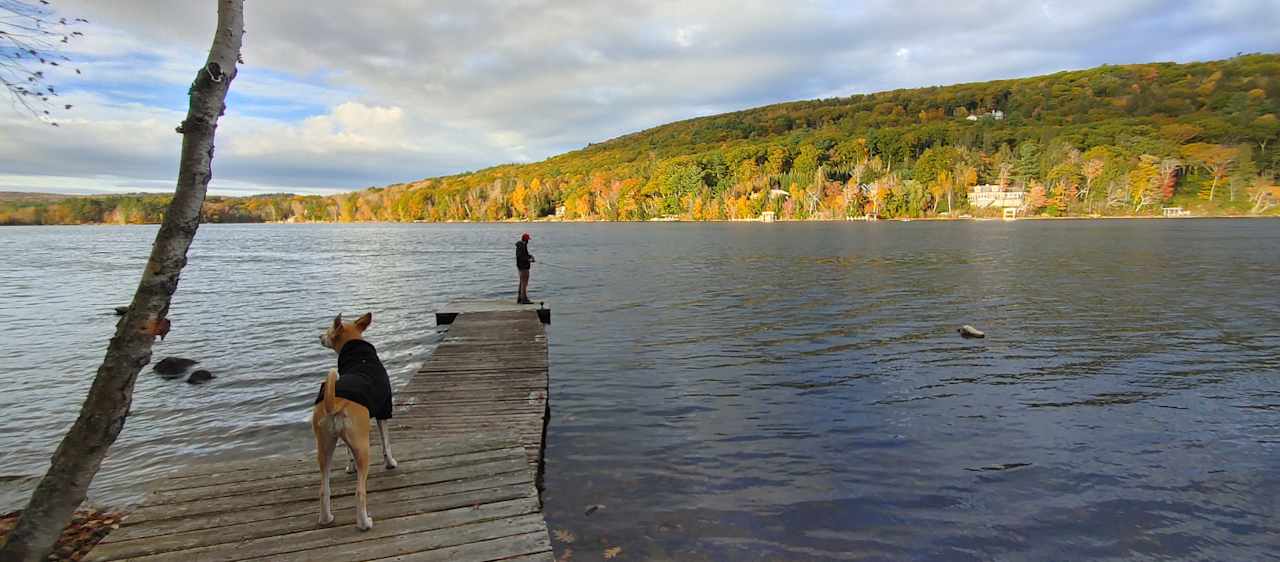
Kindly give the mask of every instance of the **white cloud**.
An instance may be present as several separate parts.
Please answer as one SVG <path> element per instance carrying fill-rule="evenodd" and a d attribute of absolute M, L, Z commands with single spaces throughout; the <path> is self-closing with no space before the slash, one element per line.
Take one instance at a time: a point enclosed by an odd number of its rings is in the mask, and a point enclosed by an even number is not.
<path fill-rule="evenodd" d="M 408 141 L 404 124 L 404 111 L 397 107 L 373 107 L 354 102 L 346 102 L 334 108 L 329 114 L 308 117 L 296 125 L 262 120 L 228 118 L 228 127 L 241 127 L 240 133 L 232 137 L 229 145 L 230 157 L 257 157 L 270 156 L 290 147 L 321 155 L 336 152 L 369 152 L 391 150 L 414 150 Z"/>
<path fill-rule="evenodd" d="M 706 26 L 698 24 L 679 27 L 676 30 L 674 40 L 679 47 L 687 48 L 693 46 L 695 41 L 696 36 L 706 29 Z"/>

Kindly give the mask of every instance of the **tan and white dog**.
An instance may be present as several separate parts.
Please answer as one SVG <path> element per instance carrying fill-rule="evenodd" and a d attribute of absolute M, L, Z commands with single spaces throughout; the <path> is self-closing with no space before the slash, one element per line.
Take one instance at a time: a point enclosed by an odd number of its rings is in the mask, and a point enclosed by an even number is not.
<path fill-rule="evenodd" d="M 344 323 L 340 313 L 320 338 L 321 344 L 338 352 L 338 369 L 330 370 L 313 410 L 312 425 L 317 445 L 317 455 L 321 476 L 321 507 L 319 523 L 326 526 L 334 521 L 330 499 L 330 470 L 333 454 L 339 440 L 346 444 L 351 453 L 357 479 L 356 505 L 357 509 L 356 526 L 362 530 L 370 530 L 374 524 L 367 507 L 367 483 L 370 449 L 371 418 L 377 420 L 385 468 L 394 469 L 398 464 L 392 455 L 387 422 L 391 417 L 392 403 L 390 382 L 373 346 L 362 338 L 372 321 L 371 314 L 366 313 L 352 323 Z"/>

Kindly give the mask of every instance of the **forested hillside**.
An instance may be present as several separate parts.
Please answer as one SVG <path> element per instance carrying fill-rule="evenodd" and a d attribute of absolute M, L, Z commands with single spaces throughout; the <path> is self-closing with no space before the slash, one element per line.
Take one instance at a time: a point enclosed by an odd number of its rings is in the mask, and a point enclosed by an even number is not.
<path fill-rule="evenodd" d="M 923 217 L 974 213 L 964 195 L 973 184 L 995 184 L 1025 189 L 1028 213 L 1051 215 L 1154 215 L 1163 206 L 1179 205 L 1199 214 L 1276 213 L 1276 178 L 1280 163 L 1280 54 L 1258 54 L 1205 63 L 1110 66 L 1030 78 L 914 89 L 781 104 L 674 123 L 621 137 L 531 164 L 511 165 L 326 197 L 280 195 L 210 200 L 206 217 L 211 222 L 280 220 L 329 221 L 495 220 L 543 217 L 562 205 L 567 219 L 638 220 L 671 215 L 693 220 L 749 218 L 771 209 L 781 218 L 840 218 L 871 213 L 884 217 Z M 0 223 L 154 222 L 164 207 L 161 195 L 76 199 L 32 205 L 0 204 Z"/>

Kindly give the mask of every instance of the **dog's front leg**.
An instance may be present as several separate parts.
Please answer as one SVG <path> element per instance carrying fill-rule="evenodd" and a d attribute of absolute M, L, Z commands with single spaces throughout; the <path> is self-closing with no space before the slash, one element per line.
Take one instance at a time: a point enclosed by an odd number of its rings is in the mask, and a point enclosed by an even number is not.
<path fill-rule="evenodd" d="M 356 459 L 355 455 L 350 446 L 347 446 L 346 449 L 348 453 L 349 460 L 344 471 L 348 474 L 353 474 L 357 472 L 356 463 Z"/>
<path fill-rule="evenodd" d="M 394 469 L 399 465 L 392 453 L 389 437 L 389 429 L 386 420 L 377 420 L 377 424 L 379 431 L 380 440 L 382 447 L 384 460 L 384 464 L 387 469 Z"/>

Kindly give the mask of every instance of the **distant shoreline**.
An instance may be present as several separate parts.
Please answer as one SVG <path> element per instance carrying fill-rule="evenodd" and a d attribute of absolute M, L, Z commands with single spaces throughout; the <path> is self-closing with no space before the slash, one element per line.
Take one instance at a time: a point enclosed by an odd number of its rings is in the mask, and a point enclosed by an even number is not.
<path fill-rule="evenodd" d="M 860 219 L 775 219 L 774 223 L 799 223 L 934 222 L 1004 222 L 1039 221 L 1140 220 L 1193 220 L 1216 219 L 1279 219 L 1279 214 L 1259 215 L 1210 215 L 1175 217 L 1167 217 L 1152 215 L 1086 216 L 1030 216 L 1007 219 L 996 217 L 945 217 Z M 758 219 L 653 219 L 645 220 L 539 219 L 535 220 L 470 221 L 414 221 L 410 222 L 390 221 L 321 222 L 315 221 L 283 222 L 204 222 L 200 226 L 213 225 L 333 225 L 356 224 L 495 224 L 640 224 L 681 223 L 753 223 L 770 224 Z M 49 227 L 66 226 L 89 227 L 116 226 L 159 226 L 161 222 L 124 224 L 108 223 L 0 225 L 0 227 Z"/>

